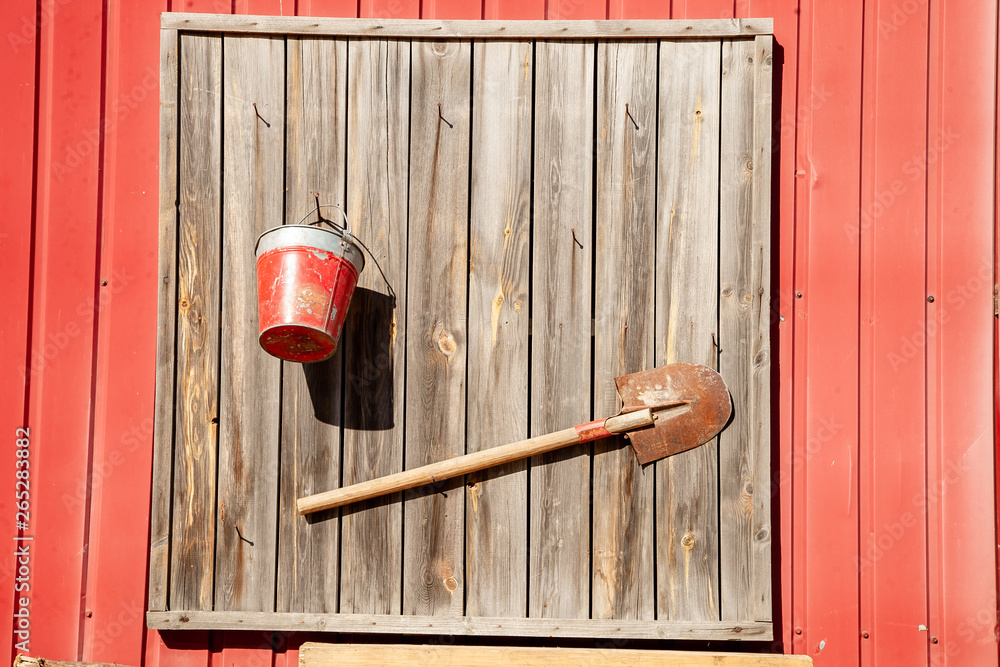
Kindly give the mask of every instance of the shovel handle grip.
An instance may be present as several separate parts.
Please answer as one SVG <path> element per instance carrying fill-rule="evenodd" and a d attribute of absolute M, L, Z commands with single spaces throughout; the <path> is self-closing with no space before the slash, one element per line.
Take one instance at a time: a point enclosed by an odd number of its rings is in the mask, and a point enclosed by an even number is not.
<path fill-rule="evenodd" d="M 391 493 L 426 485 L 434 485 L 452 478 L 532 456 L 552 451 L 575 444 L 651 425 L 655 421 L 651 409 L 643 409 L 513 443 L 472 453 L 338 489 L 300 498 L 297 502 L 297 508 L 300 514 L 304 515 Z"/>

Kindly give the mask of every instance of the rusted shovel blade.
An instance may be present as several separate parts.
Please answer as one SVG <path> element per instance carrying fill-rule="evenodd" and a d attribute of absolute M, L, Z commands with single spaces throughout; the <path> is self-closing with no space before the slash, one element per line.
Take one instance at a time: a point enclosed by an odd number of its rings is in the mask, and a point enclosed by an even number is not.
<path fill-rule="evenodd" d="M 657 411 L 655 425 L 627 433 L 639 463 L 645 464 L 701 445 L 715 437 L 728 422 L 732 409 L 729 392 L 721 376 L 711 368 L 693 363 L 676 363 L 615 378 L 618 393 L 623 402 L 623 412 L 680 401 L 688 401 L 682 405 Z"/>

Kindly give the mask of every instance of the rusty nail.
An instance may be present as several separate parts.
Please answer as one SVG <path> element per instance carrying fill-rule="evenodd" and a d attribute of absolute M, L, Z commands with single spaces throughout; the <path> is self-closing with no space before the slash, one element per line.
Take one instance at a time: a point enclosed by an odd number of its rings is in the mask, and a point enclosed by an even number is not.
<path fill-rule="evenodd" d="M 796 627 L 794 630 L 795 634 L 797 635 L 801 635 L 803 631 L 801 627 Z"/>
<path fill-rule="evenodd" d="M 271 125 L 261 116 L 257 108 L 257 107 L 256 103 L 253 103 L 253 107 L 256 115 L 269 129 Z"/>
<path fill-rule="evenodd" d="M 868 639 L 869 638 L 869 634 L 866 630 L 865 632 L 862 632 L 862 636 L 864 639 Z"/>
<path fill-rule="evenodd" d="M 930 303 L 932 303 L 935 301 L 935 297 L 932 295 L 928 295 L 927 297 L 927 301 Z"/>
<path fill-rule="evenodd" d="M 938 638 L 936 636 L 932 636 L 930 639 L 931 643 L 934 644 L 938 644 L 939 642 Z"/>
<path fill-rule="evenodd" d="M 437 103 L 438 108 L 439 118 L 441 120 L 449 126 L 449 128 L 454 128 L 453 124 L 448 121 L 443 117 L 442 112 L 442 107 L 441 103 Z"/>
<path fill-rule="evenodd" d="M 102 279 L 100 282 L 101 287 L 109 285 L 107 279 Z"/>
<path fill-rule="evenodd" d="M 803 295 L 801 291 L 797 290 L 796 290 L 795 294 L 796 298 L 802 298 Z"/>
<path fill-rule="evenodd" d="M 87 618 L 91 618 L 93 615 L 93 614 L 92 610 L 87 610 L 85 615 L 86 615 Z"/>
<path fill-rule="evenodd" d="M 625 107 L 626 115 L 631 121 L 634 126 L 636 130 L 639 130 L 639 126 L 635 120 L 632 116 L 629 110 L 629 104 L 626 102 Z"/>
<path fill-rule="evenodd" d="M 575 228 L 571 228 L 572 237 L 574 242 L 582 249 L 584 248 L 583 244 L 578 240 L 575 234 Z"/>

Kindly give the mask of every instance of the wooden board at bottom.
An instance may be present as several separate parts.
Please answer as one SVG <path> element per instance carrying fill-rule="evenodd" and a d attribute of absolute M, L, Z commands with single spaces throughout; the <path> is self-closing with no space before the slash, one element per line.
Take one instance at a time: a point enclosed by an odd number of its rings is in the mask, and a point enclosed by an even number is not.
<path fill-rule="evenodd" d="M 212 611 L 146 612 L 147 628 L 158 630 L 227 630 L 297 632 L 373 633 L 377 634 L 517 637 L 631 639 L 725 641 L 735 640 L 754 641 L 773 641 L 773 628 L 770 622 L 738 621 L 659 621 L 612 619 L 562 619 L 356 614 L 329 614 Z"/>
<path fill-rule="evenodd" d="M 393 645 L 375 644 L 336 644 L 304 643 L 299 651 L 299 667 L 356 667 L 367 666 L 380 667 L 387 664 L 432 665 L 438 667 L 492 665 L 510 665 L 547 667 L 552 665 L 595 666 L 605 667 L 617 665 L 649 665 L 681 667 L 805 667 L 814 663 L 809 656 L 650 650 L 451 646 Z"/>

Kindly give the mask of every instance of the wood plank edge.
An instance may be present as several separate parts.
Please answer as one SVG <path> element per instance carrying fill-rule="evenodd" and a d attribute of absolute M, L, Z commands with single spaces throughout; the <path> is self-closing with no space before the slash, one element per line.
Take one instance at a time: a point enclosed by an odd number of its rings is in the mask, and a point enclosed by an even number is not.
<path fill-rule="evenodd" d="M 424 644 L 344 644 L 305 642 L 299 649 L 300 665 L 314 667 L 329 664 L 370 664 L 428 664 L 444 660 L 449 664 L 533 664 L 571 665 L 576 664 L 607 664 L 611 665 L 642 664 L 718 667 L 727 666 L 813 665 L 811 656 L 755 653 L 614 648 L 521 647 L 501 646 L 436 646 Z"/>
<path fill-rule="evenodd" d="M 507 39 L 528 38 L 551 39 L 608 38 L 625 39 L 731 37 L 744 37 L 773 34 L 773 18 L 672 20 L 545 20 L 507 21 L 485 20 L 375 19 L 355 19 L 308 17 L 280 17 L 163 12 L 161 16 L 161 28 L 192 31 L 314 35 L 457 39 L 462 38 L 496 38 Z"/>
<path fill-rule="evenodd" d="M 148 605 L 150 609 L 168 609 L 168 598 L 171 521 L 169 499 L 165 517 L 155 510 L 158 492 L 170 499 L 173 458 L 173 446 L 176 322 L 175 298 L 176 282 L 176 243 L 170 243 L 168 248 L 164 248 L 172 233 L 176 239 L 177 221 L 176 190 L 178 141 L 177 132 L 178 59 L 179 51 L 178 30 L 162 28 L 160 36 L 161 73 L 160 78 L 159 162 L 160 166 L 159 189 L 158 274 L 158 331 L 154 409 L 154 447 L 150 515 L 150 543 L 148 585 Z M 167 454 L 156 443 L 171 442 Z"/>
<path fill-rule="evenodd" d="M 147 627 L 156 630 L 210 630 L 299 631 L 323 632 L 428 635 L 518 636 L 576 638 L 600 638 L 718 640 L 773 641 L 773 624 L 750 621 L 740 622 L 627 621 L 623 620 L 570 619 L 543 619 L 390 615 L 247 612 L 151 611 L 146 614 Z"/>

